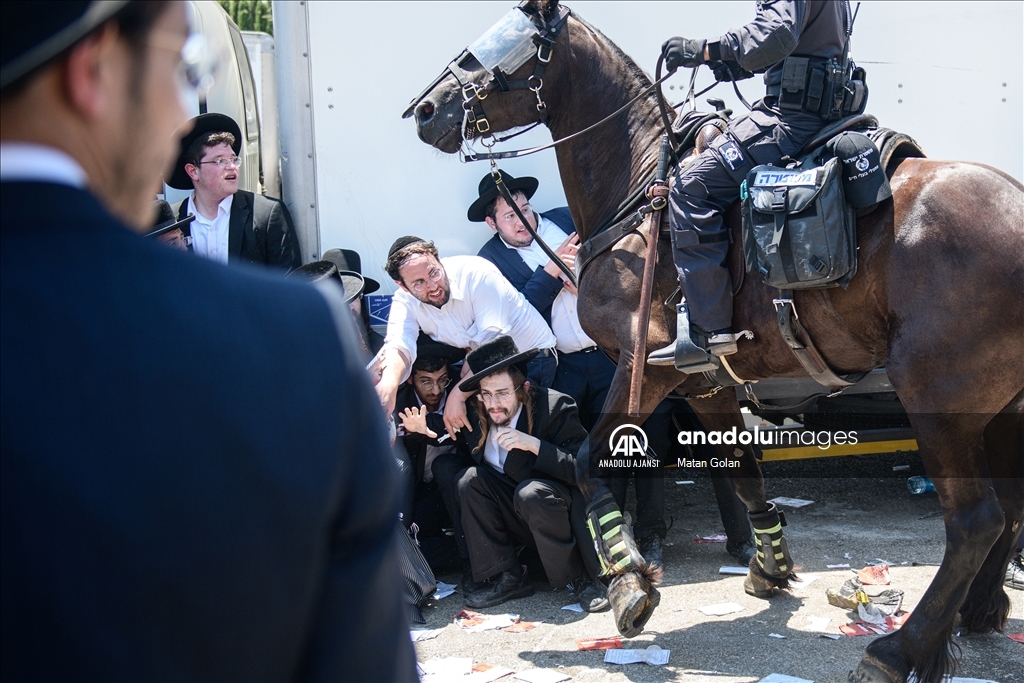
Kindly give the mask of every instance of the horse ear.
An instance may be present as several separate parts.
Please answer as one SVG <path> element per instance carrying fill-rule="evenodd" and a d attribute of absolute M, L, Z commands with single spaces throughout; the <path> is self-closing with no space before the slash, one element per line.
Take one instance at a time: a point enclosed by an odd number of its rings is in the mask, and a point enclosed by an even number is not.
<path fill-rule="evenodd" d="M 549 21 L 557 16 L 558 4 L 558 0 L 530 0 L 526 3 L 525 8 L 529 14 L 537 14 L 542 17 L 545 21 Z"/>

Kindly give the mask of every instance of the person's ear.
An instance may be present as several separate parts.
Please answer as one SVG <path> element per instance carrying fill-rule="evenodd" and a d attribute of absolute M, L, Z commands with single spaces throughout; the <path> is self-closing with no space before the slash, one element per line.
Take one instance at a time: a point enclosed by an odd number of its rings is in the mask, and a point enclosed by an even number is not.
<path fill-rule="evenodd" d="M 128 66 L 125 60 L 124 46 L 120 45 L 118 29 L 109 21 L 105 26 L 73 47 L 64 61 L 63 70 L 64 89 L 71 106 L 89 119 L 94 119 L 104 114 L 118 98 L 114 90 L 118 78 L 127 78 Z"/>
<path fill-rule="evenodd" d="M 495 221 L 489 216 L 485 216 L 485 222 L 493 231 L 497 232 L 497 227 Z"/>
<path fill-rule="evenodd" d="M 522 386 L 524 390 L 528 392 L 530 388 L 530 382 L 529 380 L 525 380 Z"/>
<path fill-rule="evenodd" d="M 399 286 L 402 290 L 408 293 L 410 293 L 410 291 L 407 286 L 406 286 L 402 280 L 394 280 L 395 284 Z"/>
<path fill-rule="evenodd" d="M 198 180 L 199 173 L 199 169 L 196 165 L 190 164 L 186 164 L 184 167 L 186 173 L 194 182 Z"/>

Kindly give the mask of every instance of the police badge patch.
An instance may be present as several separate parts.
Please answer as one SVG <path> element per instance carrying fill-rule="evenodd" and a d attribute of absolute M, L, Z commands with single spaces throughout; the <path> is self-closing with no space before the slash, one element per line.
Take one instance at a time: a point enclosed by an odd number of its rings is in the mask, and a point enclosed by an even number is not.
<path fill-rule="evenodd" d="M 741 169 L 746 163 L 746 159 L 740 146 L 732 140 L 729 140 L 718 147 L 718 151 L 723 161 L 731 171 L 736 171 Z"/>

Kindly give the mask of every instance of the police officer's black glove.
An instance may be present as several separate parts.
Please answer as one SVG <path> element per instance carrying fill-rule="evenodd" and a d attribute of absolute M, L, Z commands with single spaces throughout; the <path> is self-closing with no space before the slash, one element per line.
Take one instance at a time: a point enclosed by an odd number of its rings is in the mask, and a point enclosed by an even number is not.
<path fill-rule="evenodd" d="M 729 60 L 723 61 L 715 61 L 708 63 L 717 81 L 722 82 L 727 82 L 744 80 L 753 77 L 754 74 L 743 69 L 736 61 Z"/>
<path fill-rule="evenodd" d="M 662 45 L 662 55 L 665 60 L 665 66 L 669 72 L 673 72 L 680 66 L 689 68 L 696 67 L 704 63 L 703 57 L 706 40 L 699 40 L 689 39 L 677 36 L 669 39 Z"/>

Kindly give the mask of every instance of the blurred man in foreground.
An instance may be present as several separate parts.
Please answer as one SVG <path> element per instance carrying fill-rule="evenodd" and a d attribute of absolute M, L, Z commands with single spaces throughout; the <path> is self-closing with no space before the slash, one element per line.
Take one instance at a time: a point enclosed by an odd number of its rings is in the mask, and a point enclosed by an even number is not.
<path fill-rule="evenodd" d="M 355 348 L 351 318 L 338 292 L 197 259 L 135 234 L 152 220 L 152 188 L 175 155 L 175 137 L 200 65 L 183 63 L 189 33 L 183 4 L 166 2 L 36 2 L 0 4 L 0 236 L 0 370 L 0 494 L 3 680 L 413 680 L 417 674 L 402 611 L 396 540 L 397 484 L 379 409 Z"/>

